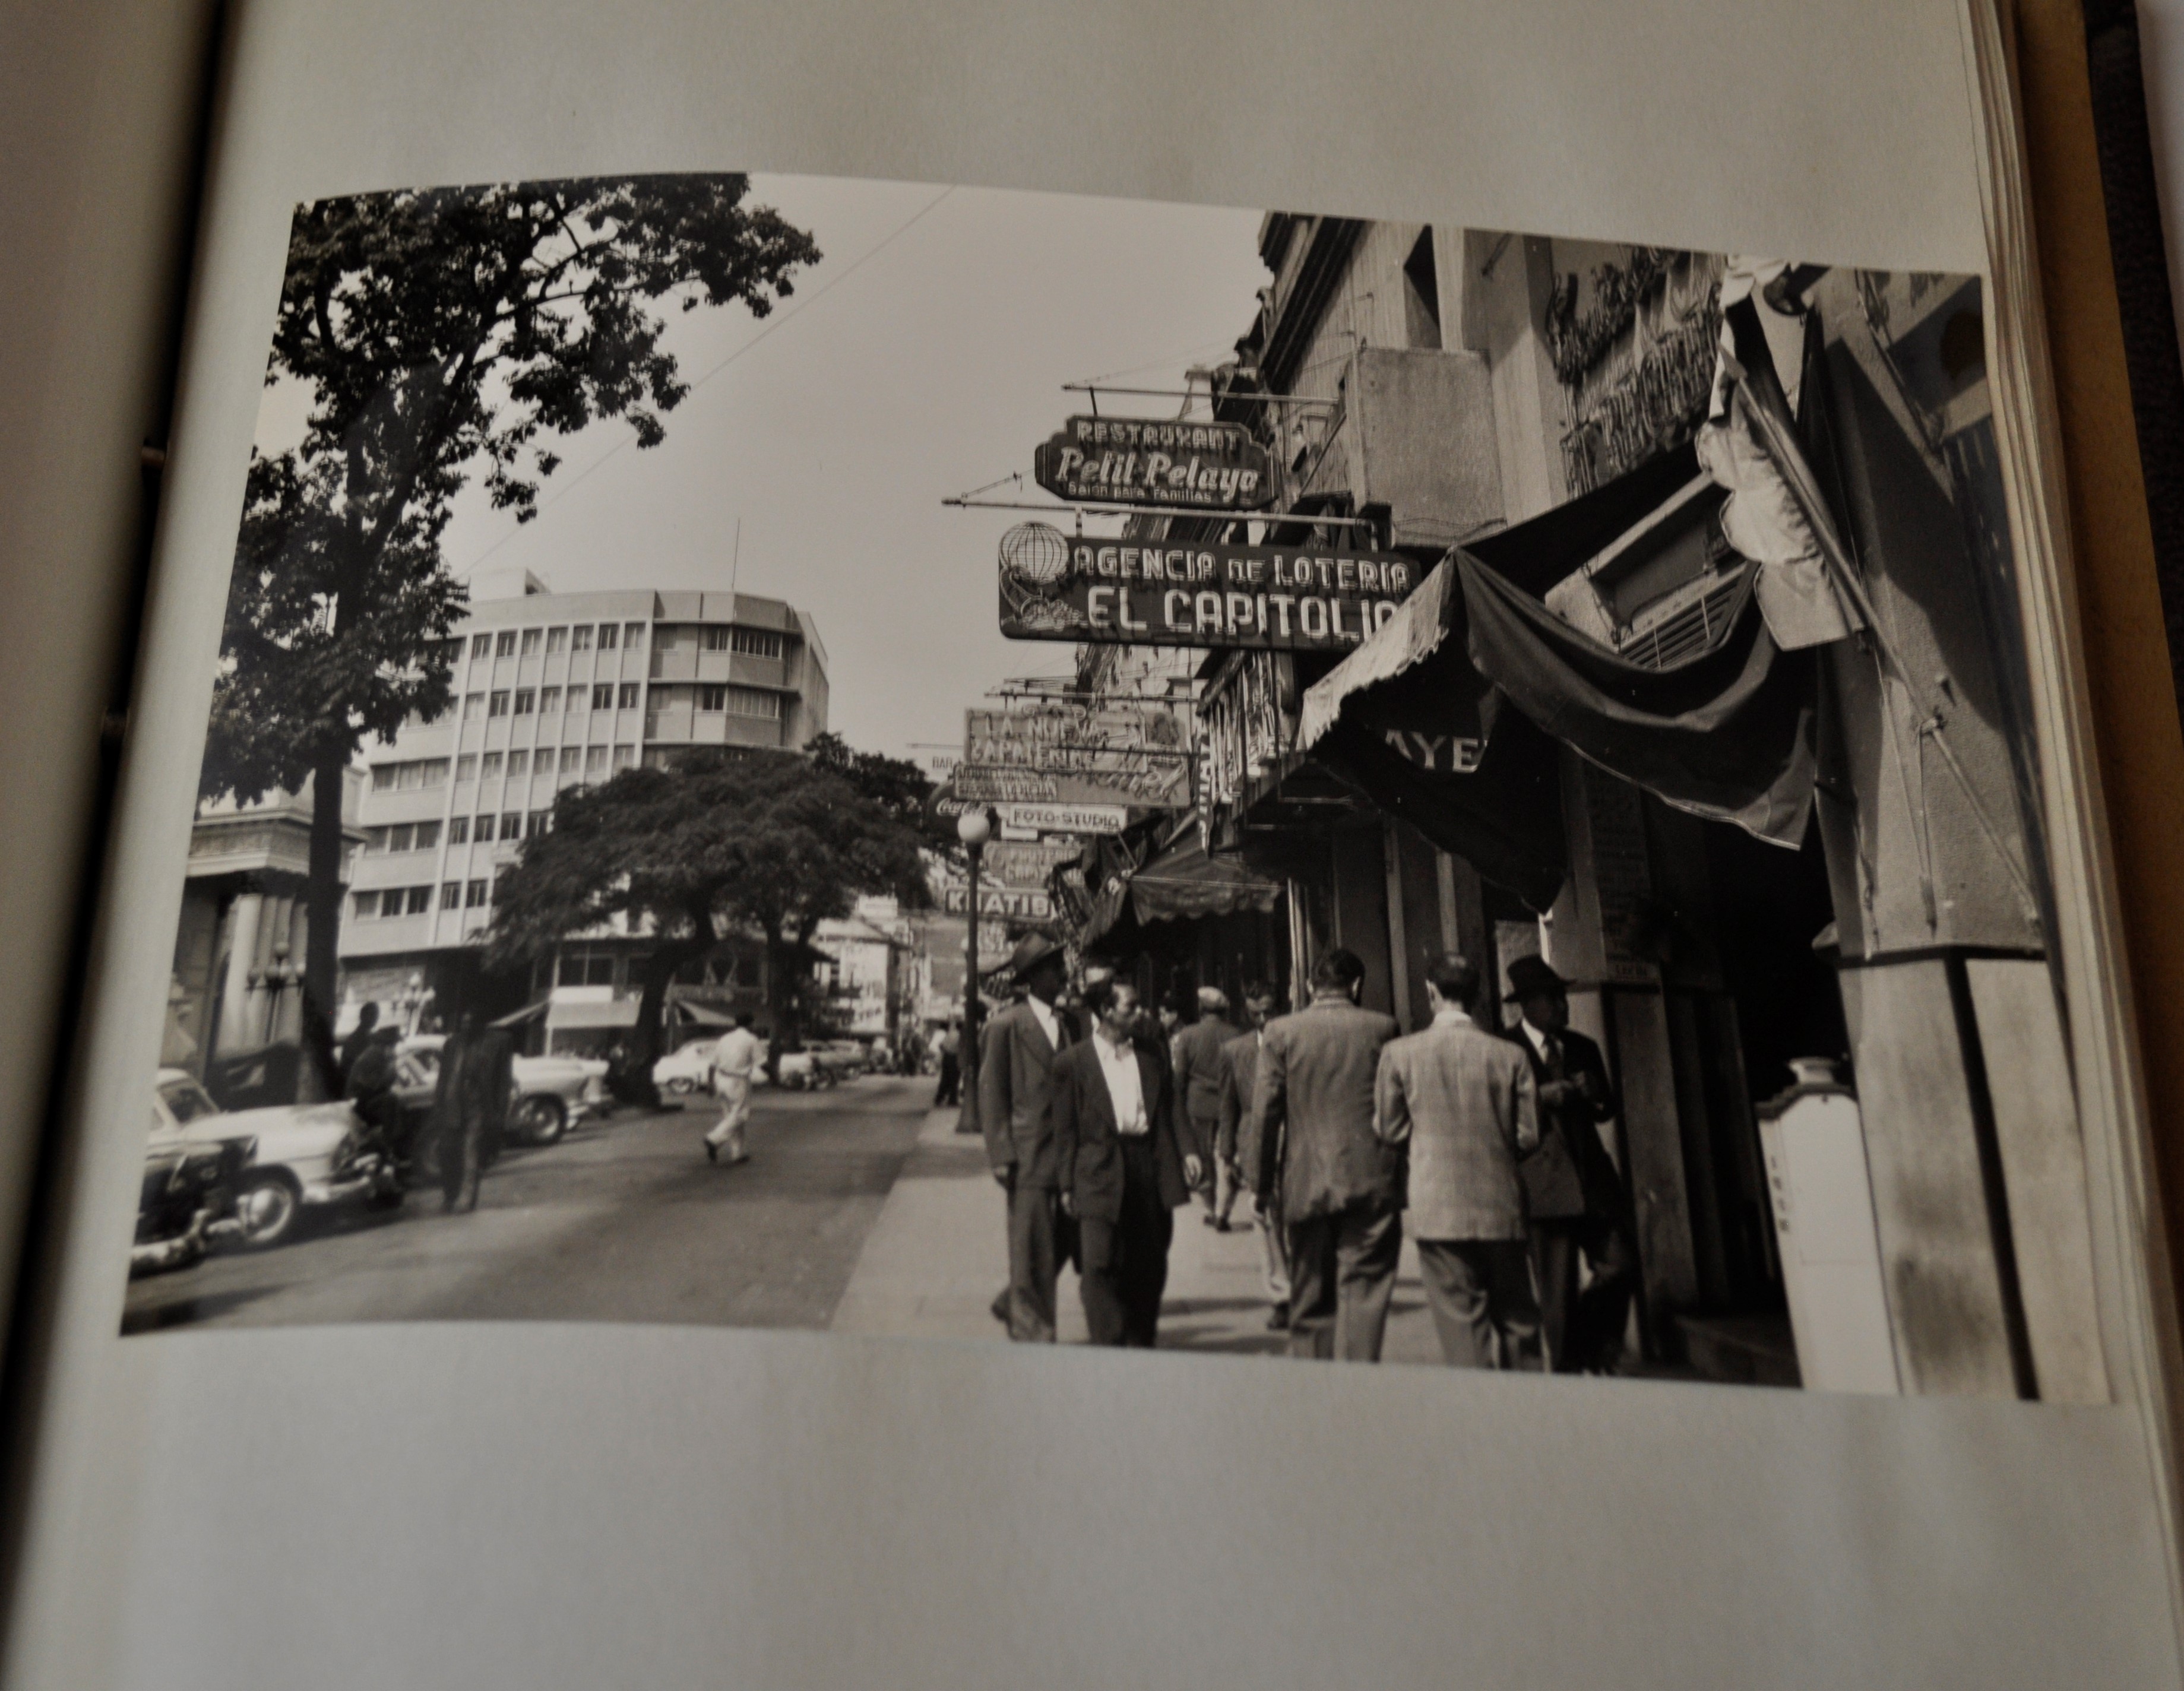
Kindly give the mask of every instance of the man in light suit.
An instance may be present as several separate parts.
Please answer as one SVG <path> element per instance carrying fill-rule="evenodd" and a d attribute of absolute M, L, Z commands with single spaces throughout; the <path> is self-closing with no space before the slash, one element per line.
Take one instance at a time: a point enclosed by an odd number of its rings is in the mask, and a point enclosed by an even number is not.
<path fill-rule="evenodd" d="M 1279 1147 L 1261 1144 L 1253 1104 L 1259 1058 L 1266 1026 L 1276 1002 L 1275 991 L 1262 982 L 1246 985 L 1241 999 L 1247 1032 L 1225 1044 L 1221 1050 L 1221 1090 L 1214 1156 L 1229 1161 L 1240 1188 L 1255 1194 L 1272 1188 L 1271 1171 Z M 1285 1331 L 1290 1325 L 1291 1290 L 1287 1260 L 1286 1239 L 1277 1196 L 1271 1203 L 1254 1199 L 1255 1216 L 1262 1234 L 1266 1289 L 1273 1307 L 1267 1324 L 1271 1331 Z"/>
<path fill-rule="evenodd" d="M 1374 1132 L 1374 1090 L 1380 1051 L 1400 1031 L 1392 1017 L 1359 1007 L 1364 966 L 1356 954 L 1338 947 L 1323 956 L 1312 971 L 1312 998 L 1306 1009 L 1269 1024 L 1260 1054 L 1254 1106 L 1258 1143 L 1279 1148 L 1274 1166 L 1256 1193 L 1262 1204 L 1278 1200 L 1288 1227 L 1291 1289 L 1290 1353 L 1299 1356 L 1378 1361 L 1401 1245 L 1402 1154 Z"/>
<path fill-rule="evenodd" d="M 1079 1228 L 1080 1291 L 1091 1343 L 1152 1349 L 1173 1237 L 1173 1211 L 1189 1203 L 1190 1188 L 1202 1176 L 1204 1156 L 1187 1118 L 1180 1117 L 1167 1065 L 1136 1037 L 1139 1010 L 1136 988 L 1127 982 L 1107 981 L 1087 989 L 1084 1007 L 1095 1019 L 1094 1032 L 1056 1057 L 1052 1070 L 1052 1126 L 1061 1204 Z"/>
<path fill-rule="evenodd" d="M 1479 985 L 1477 968 L 1458 953 L 1445 953 L 1429 960 L 1425 975 L 1432 1021 L 1425 1032 L 1390 1042 L 1379 1056 L 1377 1130 L 1386 1143 L 1407 1147 L 1407 1224 L 1416 1243 L 1422 1277 L 1445 1360 L 1451 1366 L 1537 1370 L 1541 1366 L 1540 1313 L 1535 1289 L 1519 1160 L 1540 1138 L 1532 1065 L 1512 1043 L 1479 1026 L 1468 1012 Z"/>
<path fill-rule="evenodd" d="M 1224 1158 L 1216 1143 L 1220 1121 L 1222 1074 L 1221 1052 L 1241 1031 L 1230 1021 L 1227 996 L 1216 987 L 1202 987 L 1197 990 L 1198 1020 L 1174 1032 L 1172 1043 L 1174 1082 L 1179 1107 L 1208 1155 L 1207 1179 L 1200 1188 L 1206 1207 L 1203 1220 L 1220 1232 L 1228 1232 L 1237 1193 L 1232 1140 L 1229 1154 Z"/>
<path fill-rule="evenodd" d="M 1540 1103 L 1542 1143 L 1524 1165 L 1549 1365 L 1557 1372 L 1613 1372 L 1619 1364 L 1637 1277 L 1637 1260 L 1623 1183 L 1599 1134 L 1599 1125 L 1616 1116 L 1619 1106 L 1599 1045 L 1568 1025 L 1568 984 L 1544 959 L 1528 955 L 1509 965 L 1510 999 L 1521 1006 L 1522 1020 L 1507 1037 L 1531 1062 Z M 1581 1254 L 1591 1276 L 1581 1294 L 1578 1290 L 1578 1262 Z"/>
<path fill-rule="evenodd" d="M 1006 1304 L 995 1302 L 1013 1341 L 1052 1343 L 1056 1336 L 1056 1285 L 1061 1249 L 1057 1174 L 1051 1124 L 1051 1068 L 1057 1054 L 1074 1042 L 1074 1031 L 1054 1004 L 1067 976 L 1066 960 L 1056 941 L 1033 933 L 1020 941 L 1011 958 L 1010 970 L 1027 996 L 988 1021 L 978 1046 L 978 1115 L 994 1177 L 1007 1196 L 1010 1281 Z"/>

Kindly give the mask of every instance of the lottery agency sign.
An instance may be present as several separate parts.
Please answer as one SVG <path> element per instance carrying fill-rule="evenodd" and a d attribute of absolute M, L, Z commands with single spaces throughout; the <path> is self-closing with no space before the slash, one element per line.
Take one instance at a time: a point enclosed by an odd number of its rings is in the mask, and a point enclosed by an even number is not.
<path fill-rule="evenodd" d="M 1008 638 L 1235 649 L 1344 651 L 1360 644 L 1387 621 L 1427 572 L 1407 557 L 1337 547 L 1289 548 L 1069 537 L 1044 524 L 1023 524 L 1003 537 L 1000 562 L 1000 630 Z"/>

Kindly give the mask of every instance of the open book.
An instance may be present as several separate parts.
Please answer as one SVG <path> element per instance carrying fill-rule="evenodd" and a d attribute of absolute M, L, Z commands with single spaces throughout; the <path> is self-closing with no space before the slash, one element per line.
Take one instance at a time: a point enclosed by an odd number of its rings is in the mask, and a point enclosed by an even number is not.
<path fill-rule="evenodd" d="M 2181 1669 L 2172 1428 L 2177 1344 L 2097 730 L 2077 547 L 2120 555 L 2081 495 L 2083 372 L 2057 397 L 2042 280 L 2075 275 L 2035 224 L 2012 26 L 1992 3 L 1548 8 L 242 8 L 221 46 L 176 402 L 114 804 L 15 1346 L 21 1421 L 11 1683 L 1167 1683 L 1195 1676 L 1514 1683 L 2175 1683 Z"/>

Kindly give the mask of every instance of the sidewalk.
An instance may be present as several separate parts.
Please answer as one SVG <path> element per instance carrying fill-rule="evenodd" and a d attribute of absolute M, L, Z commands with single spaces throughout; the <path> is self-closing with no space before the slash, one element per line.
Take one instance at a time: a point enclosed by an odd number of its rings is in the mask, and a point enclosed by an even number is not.
<path fill-rule="evenodd" d="M 989 1305 L 1007 1279 L 1003 1198 L 990 1174 L 981 1139 L 956 1132 L 956 1110 L 932 1110 L 871 1232 L 829 1327 L 838 1333 L 1006 1341 Z M 1268 1330 L 1262 1238 L 1240 1202 L 1234 1231 L 1223 1235 L 1202 1222 L 1200 1204 L 1178 1210 L 1159 1336 L 1160 1347 L 1234 1354 L 1277 1354 L 1286 1348 L 1285 1335 Z M 1411 1246 L 1406 1243 L 1384 1354 L 1385 1360 L 1436 1363 L 1440 1360 Z M 1085 1332 L 1076 1274 L 1065 1267 L 1057 1292 L 1059 1338 L 1062 1343 L 1084 1343 Z"/>

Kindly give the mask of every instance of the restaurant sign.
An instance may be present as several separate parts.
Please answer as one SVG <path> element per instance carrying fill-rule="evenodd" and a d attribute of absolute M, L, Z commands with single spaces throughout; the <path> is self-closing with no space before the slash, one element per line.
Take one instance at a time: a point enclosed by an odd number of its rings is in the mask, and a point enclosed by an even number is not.
<path fill-rule="evenodd" d="M 1194 510 L 1252 510 L 1268 506 L 1273 497 L 1273 466 L 1268 452 L 1241 424 L 1080 416 L 1071 417 L 1062 430 L 1034 449 L 1034 476 L 1040 487 L 1062 500 L 1153 505 Z"/>
<path fill-rule="evenodd" d="M 1335 548 L 1290 548 L 1066 537 L 1046 525 L 1025 523 L 1004 536 L 1000 559 L 1000 629 L 1008 638 L 1235 649 L 1345 651 L 1377 632 L 1428 571 L 1407 557 Z"/>

